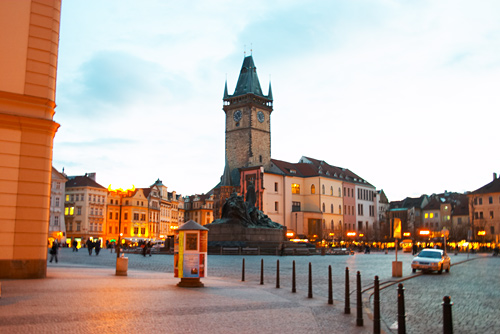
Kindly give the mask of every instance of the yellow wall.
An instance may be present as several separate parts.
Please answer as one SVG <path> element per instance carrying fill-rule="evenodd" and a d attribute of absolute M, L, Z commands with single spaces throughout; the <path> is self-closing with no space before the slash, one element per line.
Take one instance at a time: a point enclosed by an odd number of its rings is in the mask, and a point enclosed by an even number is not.
<path fill-rule="evenodd" d="M 0 5 L 0 63 L 0 199 L 0 278 L 29 278 L 46 277 L 47 242 L 48 234 L 51 168 L 53 139 L 59 125 L 52 120 L 54 107 L 60 10 L 60 0 L 1 0 Z"/>

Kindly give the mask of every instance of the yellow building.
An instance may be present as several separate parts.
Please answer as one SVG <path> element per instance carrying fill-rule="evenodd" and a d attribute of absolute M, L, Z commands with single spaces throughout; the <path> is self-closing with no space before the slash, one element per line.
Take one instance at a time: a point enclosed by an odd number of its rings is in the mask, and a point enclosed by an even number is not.
<path fill-rule="evenodd" d="M 0 198 L 2 198 L 0 212 L 0 278 L 42 278 L 46 276 L 47 245 L 49 218 L 49 209 L 53 139 L 59 125 L 53 121 L 55 102 L 55 95 L 61 0 L 13 0 L 0 2 L 0 108 Z"/>

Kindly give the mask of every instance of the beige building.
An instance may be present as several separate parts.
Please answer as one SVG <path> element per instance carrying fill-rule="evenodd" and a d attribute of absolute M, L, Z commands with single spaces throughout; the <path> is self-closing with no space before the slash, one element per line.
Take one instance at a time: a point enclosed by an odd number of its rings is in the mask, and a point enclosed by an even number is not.
<path fill-rule="evenodd" d="M 0 198 L 2 198 L 0 212 L 0 278 L 41 278 L 46 277 L 47 243 L 49 224 L 49 210 L 53 139 L 59 125 L 53 121 L 55 110 L 55 95 L 61 0 L 0 0 L 0 93 Z"/>
<path fill-rule="evenodd" d="M 96 173 L 88 173 L 82 176 L 68 176 L 68 181 L 66 184 L 65 209 L 65 215 L 67 235 L 67 242 L 71 243 L 75 240 L 80 244 L 85 242 L 89 239 L 97 239 L 104 240 L 106 232 L 105 227 L 105 220 L 107 196 L 108 190 L 96 182 Z"/>
<path fill-rule="evenodd" d="M 64 216 L 65 204 L 65 185 L 68 180 L 64 174 L 59 172 L 52 166 L 51 181 L 50 215 L 49 222 L 49 244 L 56 240 L 60 243 L 66 243 L 66 228 Z"/>
<path fill-rule="evenodd" d="M 202 225 L 210 224 L 214 219 L 213 213 L 214 205 L 214 195 L 202 194 L 201 195 L 195 194 L 197 195 L 188 196 L 184 198 L 184 213 L 186 221 L 192 220 Z"/>
<path fill-rule="evenodd" d="M 468 194 L 469 200 L 469 214 L 473 232 L 472 237 L 474 240 L 483 241 L 493 241 L 497 243 L 500 241 L 500 178 L 498 178 L 496 172 L 493 175 L 493 181 L 478 189 Z"/>

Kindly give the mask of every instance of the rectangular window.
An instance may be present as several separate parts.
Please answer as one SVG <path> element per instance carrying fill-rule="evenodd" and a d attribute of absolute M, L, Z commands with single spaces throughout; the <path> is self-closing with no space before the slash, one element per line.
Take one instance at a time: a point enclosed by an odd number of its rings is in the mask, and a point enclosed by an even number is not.
<path fill-rule="evenodd" d="M 115 234 L 118 234 L 118 228 L 119 227 L 115 226 Z"/>
<path fill-rule="evenodd" d="M 274 184 L 275 192 L 278 192 L 278 184 L 276 181 Z"/>
<path fill-rule="evenodd" d="M 429 215 L 428 213 L 425 213 L 424 216 L 425 219 L 427 219 Z"/>
<path fill-rule="evenodd" d="M 136 236 L 139 232 L 139 227 L 134 227 L 134 233 Z"/>
<path fill-rule="evenodd" d="M 77 222 L 76 225 L 76 230 L 78 233 L 81 229 L 81 223 Z"/>
<path fill-rule="evenodd" d="M 434 218 L 434 213 L 430 213 L 429 216 L 429 218 L 432 218 L 430 219 Z"/>
<path fill-rule="evenodd" d="M 81 210 L 82 208 L 81 207 L 77 207 L 77 215 L 81 215 Z"/>
<path fill-rule="evenodd" d="M 65 197 L 65 201 L 68 202 L 69 202 L 69 197 L 70 199 L 69 195 L 66 195 Z"/>
<path fill-rule="evenodd" d="M 492 204 L 493 202 L 493 200 L 491 196 L 489 198 L 489 204 Z"/>
<path fill-rule="evenodd" d="M 112 234 L 112 226 L 109 226 L 109 232 L 107 233 Z"/>
<path fill-rule="evenodd" d="M 59 216 L 55 216 L 54 219 L 54 224 L 55 226 L 59 226 Z"/>
<path fill-rule="evenodd" d="M 483 212 L 480 212 L 479 214 L 479 218 L 481 219 L 485 218 L 483 216 Z"/>
<path fill-rule="evenodd" d="M 494 218 L 494 214 L 493 211 L 490 211 L 490 219 L 493 219 Z"/>
<path fill-rule="evenodd" d="M 462 218 L 458 218 L 457 220 L 457 224 L 462 224 Z"/>
<path fill-rule="evenodd" d="M 300 185 L 298 184 L 292 184 L 292 194 L 300 194 Z"/>
<path fill-rule="evenodd" d="M 128 232 L 128 229 L 125 225 L 124 230 L 123 234 L 124 232 L 125 236 Z"/>
<path fill-rule="evenodd" d="M 141 221 L 145 221 L 146 219 L 146 214 L 142 213 L 144 214 L 141 214 Z"/>
<path fill-rule="evenodd" d="M 145 228 L 143 228 L 145 227 L 141 228 L 141 234 L 144 235 L 145 233 Z"/>
<path fill-rule="evenodd" d="M 277 202 L 275 202 L 275 211 L 278 212 L 279 203 Z"/>
<path fill-rule="evenodd" d="M 292 212 L 299 212 L 301 209 L 301 203 L 299 202 L 293 201 L 292 204 Z"/>
<path fill-rule="evenodd" d="M 124 220 L 128 220 L 128 214 L 126 211 L 124 214 Z"/>
<path fill-rule="evenodd" d="M 113 216 L 113 213 L 111 212 L 109 212 L 109 219 L 111 220 Z M 111 233 L 111 232 L 110 231 L 110 233 Z"/>
<path fill-rule="evenodd" d="M 479 198 L 479 205 L 482 205 L 482 198 Z"/>
<path fill-rule="evenodd" d="M 139 213 L 134 213 L 133 216 L 133 220 L 139 220 Z"/>

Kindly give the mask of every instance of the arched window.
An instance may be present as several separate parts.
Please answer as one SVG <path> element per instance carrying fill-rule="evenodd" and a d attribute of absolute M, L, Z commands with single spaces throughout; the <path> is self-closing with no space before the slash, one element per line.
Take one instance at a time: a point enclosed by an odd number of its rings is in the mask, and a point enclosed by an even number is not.
<path fill-rule="evenodd" d="M 326 186 L 322 185 L 322 193 L 324 196 L 325 192 L 325 187 Z"/>
<path fill-rule="evenodd" d="M 311 186 L 311 194 L 315 194 L 315 186 L 313 183 Z"/>
<path fill-rule="evenodd" d="M 323 203 L 322 206 L 322 211 L 325 212 L 325 203 Z"/>
<path fill-rule="evenodd" d="M 331 206 L 331 213 L 334 213 L 334 207 L 332 203 Z"/>
<path fill-rule="evenodd" d="M 342 214 L 341 205 L 339 205 L 339 214 Z"/>
<path fill-rule="evenodd" d="M 338 190 L 338 194 L 340 194 L 337 196 L 341 197 L 342 196 L 341 193 L 341 189 L 339 186 Z"/>
<path fill-rule="evenodd" d="M 331 186 L 331 196 L 333 196 L 333 186 Z"/>

